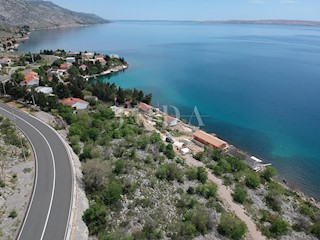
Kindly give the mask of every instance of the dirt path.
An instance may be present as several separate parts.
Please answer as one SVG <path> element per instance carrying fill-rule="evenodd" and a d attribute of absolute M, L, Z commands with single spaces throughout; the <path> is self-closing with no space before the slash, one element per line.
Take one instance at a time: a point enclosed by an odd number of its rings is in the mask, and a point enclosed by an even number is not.
<path fill-rule="evenodd" d="M 253 221 L 246 213 L 243 206 L 234 202 L 232 196 L 232 192 L 230 188 L 224 185 L 223 184 L 222 180 L 213 175 L 210 170 L 206 168 L 208 173 L 208 179 L 218 185 L 218 194 L 220 198 L 231 212 L 232 212 L 237 216 L 243 221 L 245 222 L 248 228 L 247 239 L 254 240 L 262 240 L 266 239 L 262 234 L 257 228 L 255 223 Z M 187 165 L 191 166 L 195 166 L 197 167 L 201 166 L 205 167 L 206 166 L 202 163 L 196 160 L 192 157 L 189 155 L 187 156 L 183 156 L 185 160 Z"/>
<path fill-rule="evenodd" d="M 254 222 L 251 217 L 246 214 L 244 207 L 240 204 L 234 202 L 232 196 L 232 190 L 228 187 L 223 184 L 222 180 L 212 174 L 210 170 L 202 163 L 193 158 L 191 155 L 182 155 L 176 148 L 175 150 L 176 154 L 185 159 L 185 163 L 189 166 L 194 166 L 198 167 L 200 166 L 205 167 L 208 173 L 208 179 L 213 182 L 218 186 L 218 194 L 220 198 L 223 202 L 226 207 L 238 217 L 246 224 L 248 228 L 248 232 L 246 238 L 246 239 L 251 240 L 264 240 L 266 239 L 262 234 L 257 228 Z M 162 139 L 165 139 L 165 134 L 160 132 L 143 116 L 139 114 L 139 120 L 143 122 L 145 127 L 149 131 L 155 131 L 160 133 Z"/>

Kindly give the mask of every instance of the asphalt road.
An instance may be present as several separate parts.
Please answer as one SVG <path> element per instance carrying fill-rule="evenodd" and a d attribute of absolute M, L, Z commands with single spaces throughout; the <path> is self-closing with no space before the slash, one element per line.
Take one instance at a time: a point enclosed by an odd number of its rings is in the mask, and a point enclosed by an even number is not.
<path fill-rule="evenodd" d="M 29 139 L 33 148 L 36 161 L 36 175 L 34 189 L 31 198 L 29 207 L 27 211 L 19 233 L 17 239 L 20 240 L 62 240 L 66 239 L 67 229 L 71 208 L 73 185 L 73 174 L 69 158 L 68 153 L 62 141 L 52 129 L 40 121 L 22 112 L 12 108 L 4 104 L 0 103 L 0 114 L 13 120 L 16 124 L 25 134 Z"/>

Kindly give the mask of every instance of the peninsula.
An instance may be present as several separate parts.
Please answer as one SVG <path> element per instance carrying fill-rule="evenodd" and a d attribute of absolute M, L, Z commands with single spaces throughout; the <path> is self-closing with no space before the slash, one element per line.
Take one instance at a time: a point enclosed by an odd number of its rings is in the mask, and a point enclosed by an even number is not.
<path fill-rule="evenodd" d="M 270 25 L 286 25 L 305 26 L 320 26 L 320 21 L 311 21 L 293 20 L 207 20 L 209 21 L 204 21 L 205 23 L 216 24 L 251 24 Z"/>

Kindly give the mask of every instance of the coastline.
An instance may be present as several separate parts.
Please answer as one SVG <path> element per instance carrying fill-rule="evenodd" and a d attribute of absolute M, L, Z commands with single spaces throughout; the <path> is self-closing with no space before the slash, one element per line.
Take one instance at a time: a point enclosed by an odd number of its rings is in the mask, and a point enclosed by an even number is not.
<path fill-rule="evenodd" d="M 110 74 L 115 73 L 122 71 L 124 71 L 129 68 L 128 67 L 129 65 L 127 64 L 125 65 L 117 66 L 109 69 L 99 74 L 89 75 L 81 76 L 87 81 L 89 81 L 91 79 L 95 79 L 99 77 L 106 76 Z"/>
<path fill-rule="evenodd" d="M 294 187 L 288 182 L 284 183 L 284 180 L 278 173 L 274 180 L 275 181 L 282 186 L 292 192 L 299 196 L 302 199 L 309 202 L 315 206 L 316 207 L 320 209 L 320 199 L 310 196 L 299 189 Z M 236 151 L 242 155 L 246 157 L 249 157 L 253 155 L 248 152 L 238 148 L 232 144 L 227 142 L 229 146 L 229 148 L 234 148 L 234 151 Z M 186 127 L 192 129 L 192 131 L 201 130 L 201 128 L 192 124 L 183 122 L 181 119 L 178 119 L 179 122 Z M 158 113 L 164 116 L 167 114 L 154 106 L 151 106 L 158 111 Z M 219 138 L 217 134 L 211 132 L 207 134 L 209 134 Z M 267 166 L 272 165 L 264 162 L 264 161 L 260 164 Z M 241 160 L 245 162 L 245 159 L 244 159 L 240 157 Z M 228 152 L 227 155 L 229 154 Z"/>

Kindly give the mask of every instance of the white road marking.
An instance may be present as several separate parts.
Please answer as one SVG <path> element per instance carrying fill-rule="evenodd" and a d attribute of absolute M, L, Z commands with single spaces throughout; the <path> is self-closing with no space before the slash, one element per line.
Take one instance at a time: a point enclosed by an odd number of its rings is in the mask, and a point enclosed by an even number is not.
<path fill-rule="evenodd" d="M 28 122 L 22 118 L 12 112 L 10 112 L 5 109 L 1 107 L 0 107 L 2 110 L 8 113 L 9 113 L 9 115 L 13 114 L 13 115 L 21 120 L 30 126 L 35 130 L 42 136 L 49 148 L 51 154 L 53 166 L 54 176 L 52 190 L 52 192 L 49 207 L 46 219 L 42 233 L 40 240 L 42 240 L 43 239 L 46 228 L 49 218 L 51 211 L 52 205 L 55 189 L 56 175 L 55 162 L 53 152 L 47 140 L 42 133 Z M 22 231 L 29 213 L 33 200 L 35 190 L 34 190 L 32 198 L 32 200 L 30 203 L 24 222 L 19 235 L 17 239 L 19 240 L 21 236 Z"/>

